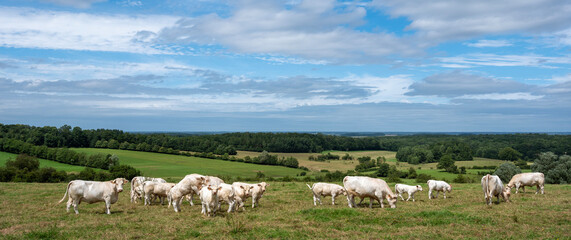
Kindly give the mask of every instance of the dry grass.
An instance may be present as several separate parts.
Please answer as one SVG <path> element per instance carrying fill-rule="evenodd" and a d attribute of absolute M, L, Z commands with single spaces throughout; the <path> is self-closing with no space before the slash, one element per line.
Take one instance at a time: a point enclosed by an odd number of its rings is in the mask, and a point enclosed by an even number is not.
<path fill-rule="evenodd" d="M 192 239 L 268 239 L 272 238 L 287 239 L 414 239 L 469 238 L 480 239 L 499 238 L 528 239 L 532 238 L 571 239 L 571 185 L 546 185 L 546 195 L 535 195 L 532 191 L 512 196 L 512 203 L 502 203 L 485 206 L 479 184 L 453 184 L 454 190 L 447 199 L 428 200 L 426 191 L 417 193 L 415 202 L 398 202 L 396 209 L 380 209 L 376 203 L 372 209 L 367 208 L 349 209 L 343 197 L 338 198 L 338 205 L 330 206 L 330 198 L 325 198 L 323 206 L 313 207 L 311 194 L 304 183 L 271 182 L 267 192 L 261 200 L 259 208 L 247 208 L 245 212 L 227 214 L 223 212 L 212 218 L 201 216 L 199 206 L 190 207 L 187 203 L 183 205 L 181 213 L 176 213 L 165 206 L 156 205 L 148 206 L 129 203 L 128 191 L 121 193 L 119 202 L 113 205 L 111 215 L 105 215 L 103 203 L 91 204 L 81 204 L 79 208 L 80 214 L 66 213 L 65 204 L 55 205 L 63 196 L 66 184 L 0 183 L 0 231 L 2 239 Z"/>

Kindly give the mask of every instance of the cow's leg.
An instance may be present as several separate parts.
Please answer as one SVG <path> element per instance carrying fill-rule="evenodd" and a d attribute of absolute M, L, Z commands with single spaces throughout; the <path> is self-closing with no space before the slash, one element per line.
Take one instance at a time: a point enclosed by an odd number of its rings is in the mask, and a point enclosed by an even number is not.
<path fill-rule="evenodd" d="M 428 194 L 428 198 L 431 199 L 432 199 L 432 189 L 429 189 Z"/>
<path fill-rule="evenodd" d="M 443 196 L 445 200 L 446 198 L 446 191 L 443 191 Z"/>
<path fill-rule="evenodd" d="M 71 197 L 69 197 L 68 201 L 66 205 L 67 205 L 66 207 L 66 211 L 69 213 L 70 208 L 73 203 L 73 201 Z"/>
<path fill-rule="evenodd" d="M 383 202 L 383 198 L 381 197 L 382 198 L 378 198 L 377 200 L 379 203 L 382 209 L 383 208 L 384 208 Z M 371 203 L 373 200 L 374 199 L 371 199 Z"/>
<path fill-rule="evenodd" d="M 321 206 L 322 204 L 321 197 L 323 196 L 320 195 L 316 197 L 318 198 L 317 199 L 320 204 Z"/>
<path fill-rule="evenodd" d="M 400 199 L 404 201 L 404 199 L 402 195 L 402 192 L 398 192 L 398 196 L 399 196 L 402 198 Z M 407 199 L 407 201 L 408 201 L 408 200 Z"/>
<path fill-rule="evenodd" d="M 370 200 L 369 204 L 369 208 L 372 208 L 373 200 L 374 202 L 373 198 L 369 198 Z"/>
<path fill-rule="evenodd" d="M 336 195 L 334 194 L 332 194 L 331 198 L 332 196 L 332 205 L 335 205 L 335 199 Z"/>
<path fill-rule="evenodd" d="M 347 195 L 347 199 L 348 205 L 350 208 L 354 208 L 354 196 L 352 194 L 348 193 Z"/>
<path fill-rule="evenodd" d="M 541 193 L 542 194 L 544 194 L 544 185 L 542 184 L 540 185 Z"/>
<path fill-rule="evenodd" d="M 317 197 L 314 193 L 313 198 L 314 206 L 317 206 L 316 201 L 317 203 Z"/>
<path fill-rule="evenodd" d="M 73 203 L 74 210 L 76 214 L 79 214 L 78 209 L 78 205 L 80 204 L 80 200 L 78 199 L 79 200 L 74 200 Z"/>
<path fill-rule="evenodd" d="M 412 194 L 409 192 L 408 193 L 408 199 L 407 197 L 406 201 L 409 201 L 411 197 Z M 413 200 L 414 202 L 414 199 Z"/>
<path fill-rule="evenodd" d="M 189 202 L 191 206 L 194 206 L 193 199 L 194 193 L 195 192 L 191 191 L 189 199 Z"/>

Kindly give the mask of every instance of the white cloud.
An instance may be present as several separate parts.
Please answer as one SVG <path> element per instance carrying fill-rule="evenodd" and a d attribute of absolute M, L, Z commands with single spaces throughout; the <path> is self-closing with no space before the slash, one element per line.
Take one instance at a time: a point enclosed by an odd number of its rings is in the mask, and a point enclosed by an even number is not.
<path fill-rule="evenodd" d="M 515 93 L 491 93 L 487 94 L 465 95 L 454 98 L 457 99 L 463 99 L 484 100 L 536 100 L 540 99 L 544 97 L 543 95 L 534 95 L 530 93 L 524 92 L 519 92 Z"/>
<path fill-rule="evenodd" d="M 480 48 L 487 47 L 501 47 L 512 46 L 512 45 L 509 41 L 505 40 L 480 40 L 474 43 L 466 43 L 465 45 L 472 47 L 476 47 Z"/>
<path fill-rule="evenodd" d="M 154 33 L 165 27 L 172 25 L 179 19 L 175 17 L 154 15 L 144 16 L 106 15 L 99 15 L 58 11 L 50 11 L 26 8 L 0 7 L 0 47 L 79 50 L 127 52 L 147 54 L 174 53 L 160 46 L 153 45 L 148 41 L 139 41 L 141 32 Z"/>
<path fill-rule="evenodd" d="M 65 6 L 69 6 L 77 8 L 87 8 L 91 7 L 92 4 L 100 2 L 104 2 L 108 0 L 41 0 L 39 1 L 52 3 Z"/>
<path fill-rule="evenodd" d="M 468 54 L 454 57 L 449 57 L 437 58 L 444 64 L 440 65 L 444 67 L 471 66 L 488 66 L 507 67 L 522 66 L 531 67 L 554 68 L 556 64 L 571 64 L 571 57 L 567 56 L 561 57 L 541 56 L 535 55 L 508 55 L 486 54 Z"/>

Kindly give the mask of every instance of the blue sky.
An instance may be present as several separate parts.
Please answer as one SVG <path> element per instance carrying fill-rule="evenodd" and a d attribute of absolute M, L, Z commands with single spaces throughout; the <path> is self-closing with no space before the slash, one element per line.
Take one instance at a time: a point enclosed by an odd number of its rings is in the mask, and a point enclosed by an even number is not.
<path fill-rule="evenodd" d="M 382 131 L 472 132 L 571 132 L 571 2 L 542 0 L 478 1 L 424 0 L 320 1 L 286 0 L 282 1 L 216 0 L 107 1 L 103 0 L 0 0 L 0 123 L 59 126 L 66 124 L 86 129 L 107 128 L 131 131 Z"/>

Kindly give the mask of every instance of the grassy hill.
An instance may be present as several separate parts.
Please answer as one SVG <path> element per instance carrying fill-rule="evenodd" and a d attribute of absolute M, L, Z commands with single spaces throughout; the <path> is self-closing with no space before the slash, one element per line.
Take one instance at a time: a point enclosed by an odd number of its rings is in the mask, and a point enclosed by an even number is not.
<path fill-rule="evenodd" d="M 80 148 L 76 148 L 72 150 L 89 154 L 101 153 L 106 154 L 115 154 L 120 158 L 120 163 L 130 165 L 142 171 L 144 175 L 156 177 L 180 179 L 186 175 L 192 173 L 198 173 L 208 175 L 251 177 L 255 177 L 258 171 L 262 172 L 268 177 L 274 177 L 295 176 L 303 170 L 277 166 L 260 165 L 244 163 L 184 156 L 155 153 L 133 151 L 110 149 Z"/>
<path fill-rule="evenodd" d="M 57 162 L 43 159 L 38 159 L 40 163 L 40 168 L 48 167 L 52 167 L 56 169 L 57 170 L 63 170 L 67 172 L 74 172 L 78 173 L 84 169 L 84 167 L 80 166 L 76 166 Z M 17 154 L 8 153 L 4 152 L 0 152 L 0 166 L 5 166 L 6 160 L 7 162 L 9 158 L 10 159 L 14 160 L 17 156 Z"/>

